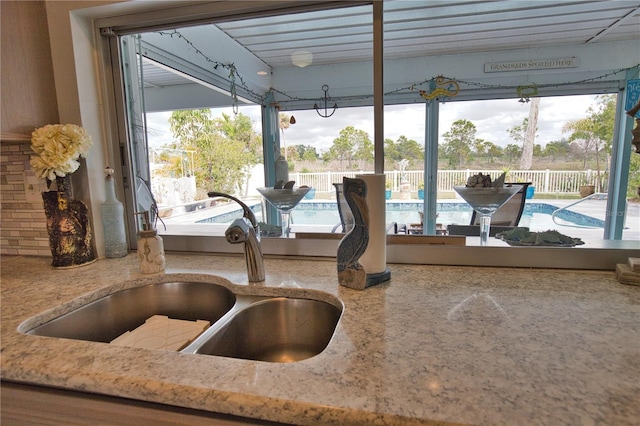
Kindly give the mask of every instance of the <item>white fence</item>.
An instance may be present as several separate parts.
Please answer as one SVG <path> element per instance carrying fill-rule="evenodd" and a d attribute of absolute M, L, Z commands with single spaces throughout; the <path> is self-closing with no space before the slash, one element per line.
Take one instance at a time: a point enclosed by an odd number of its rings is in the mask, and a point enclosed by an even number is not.
<path fill-rule="evenodd" d="M 509 170 L 507 182 L 531 182 L 536 189 L 536 193 L 578 193 L 580 185 L 595 185 L 597 172 L 591 170 L 575 171 L 528 170 Z M 292 172 L 289 176 L 290 180 L 294 180 L 298 186 L 306 185 L 315 188 L 317 192 L 334 192 L 333 183 L 341 183 L 343 177 L 353 178 L 357 174 L 367 173 L 358 171 L 359 172 L 332 172 L 306 173 Z M 464 184 L 469 176 L 479 173 L 490 174 L 494 179 L 504 172 L 500 170 L 479 170 L 468 169 L 464 170 L 439 170 L 437 178 L 438 192 L 453 192 L 453 186 Z M 385 172 L 386 178 L 392 190 L 398 191 L 400 183 L 404 180 L 409 182 L 411 190 L 416 190 L 423 181 L 423 171 L 394 171 Z"/>

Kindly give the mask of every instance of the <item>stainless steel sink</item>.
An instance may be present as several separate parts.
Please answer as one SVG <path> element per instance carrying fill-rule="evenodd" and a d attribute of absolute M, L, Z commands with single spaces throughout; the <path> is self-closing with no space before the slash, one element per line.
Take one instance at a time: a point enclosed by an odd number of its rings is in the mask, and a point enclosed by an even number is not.
<path fill-rule="evenodd" d="M 234 293 L 220 285 L 198 282 L 172 282 L 170 283 L 157 283 L 120 291 L 104 297 L 30 330 L 27 334 L 102 342 L 109 342 L 127 331 L 133 330 L 144 323 L 146 319 L 154 315 L 164 315 L 174 319 L 189 320 L 208 320 L 212 325 L 231 310 L 236 300 Z"/>
<path fill-rule="evenodd" d="M 194 353 L 273 362 L 293 362 L 309 358 L 322 352 L 327 346 L 334 332 L 341 315 L 341 308 L 323 301 L 280 297 L 267 299 L 253 303 L 239 311 L 210 332 L 207 340 L 199 344 Z"/>
<path fill-rule="evenodd" d="M 342 312 L 342 305 L 337 298 L 334 304 L 309 298 L 281 297 L 270 295 L 237 295 L 222 285 L 200 282 L 172 282 L 151 284 L 115 292 L 29 330 L 26 334 L 109 343 L 122 334 L 137 328 L 153 315 L 163 315 L 173 319 L 190 320 L 207 320 L 212 325 L 180 352 L 186 353 L 214 355 L 271 362 L 288 362 L 299 361 L 317 355 L 325 349 L 334 333 Z"/>

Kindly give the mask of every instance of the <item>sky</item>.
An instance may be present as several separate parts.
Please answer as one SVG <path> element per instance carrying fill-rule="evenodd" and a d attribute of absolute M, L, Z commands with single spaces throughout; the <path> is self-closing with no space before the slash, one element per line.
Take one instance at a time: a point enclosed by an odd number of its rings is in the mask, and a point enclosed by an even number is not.
<path fill-rule="evenodd" d="M 509 136 L 507 130 L 522 123 L 523 119 L 528 117 L 530 103 L 520 103 L 516 98 L 503 100 L 448 102 L 440 105 L 440 118 L 439 126 L 440 142 L 443 143 L 442 135 L 450 129 L 453 122 L 459 119 L 465 119 L 474 123 L 477 129 L 476 137 L 486 140 L 503 147 L 514 142 Z M 349 125 L 368 133 L 372 141 L 374 136 L 373 109 L 368 107 L 338 109 L 330 118 L 321 118 L 315 110 L 284 112 L 295 116 L 296 122 L 283 132 L 286 146 L 301 145 L 312 145 L 320 152 L 327 151 L 342 130 Z M 587 117 L 588 106 L 596 105 L 596 95 L 576 96 L 546 97 L 541 99 L 539 110 L 538 132 L 535 143 L 544 146 L 548 143 L 569 136 L 561 131 L 563 126 L 569 121 Z M 425 104 L 418 104 L 385 106 L 385 116 L 384 131 L 385 137 L 395 141 L 401 136 L 417 141 L 420 145 L 424 145 Z M 147 113 L 150 146 L 161 146 L 172 141 L 168 120 L 172 112 Z M 259 106 L 239 108 L 241 112 L 251 118 L 258 132 L 261 121 Z M 231 109 L 214 109 L 214 116 L 219 116 L 222 111 L 231 115 Z"/>

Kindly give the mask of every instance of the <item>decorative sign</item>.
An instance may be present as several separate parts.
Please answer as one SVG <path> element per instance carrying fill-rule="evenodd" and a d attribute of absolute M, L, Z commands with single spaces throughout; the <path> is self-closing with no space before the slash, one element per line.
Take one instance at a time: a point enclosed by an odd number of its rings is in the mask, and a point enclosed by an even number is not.
<path fill-rule="evenodd" d="M 640 100 L 640 79 L 634 79 L 632 80 L 628 80 L 626 90 L 627 90 L 626 97 L 625 110 L 630 111 Z M 635 118 L 640 118 L 640 110 L 635 114 Z"/>
<path fill-rule="evenodd" d="M 438 97 L 453 97 L 458 94 L 460 89 L 458 82 L 452 79 L 446 79 L 442 76 L 438 76 L 435 80 L 435 84 L 432 84 L 432 91 L 428 93 L 422 90 L 419 91 L 421 97 L 427 100 L 432 100 Z"/>
<path fill-rule="evenodd" d="M 515 61 L 504 62 L 485 63 L 484 70 L 486 73 L 495 72 L 522 71 L 546 69 L 574 68 L 579 66 L 579 59 L 575 57 L 570 57 L 566 58 L 546 59 Z"/>

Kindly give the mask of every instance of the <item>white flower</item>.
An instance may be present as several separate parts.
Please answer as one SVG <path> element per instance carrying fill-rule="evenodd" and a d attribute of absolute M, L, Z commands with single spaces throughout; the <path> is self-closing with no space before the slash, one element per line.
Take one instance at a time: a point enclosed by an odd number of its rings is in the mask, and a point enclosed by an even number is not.
<path fill-rule="evenodd" d="M 32 133 L 31 148 L 38 156 L 32 156 L 30 162 L 31 166 L 37 177 L 53 180 L 57 177 L 63 177 L 76 171 L 81 164 L 77 161 L 80 156 L 85 157 L 93 143 L 91 138 L 82 127 L 71 124 L 51 124 L 37 129 Z"/>

